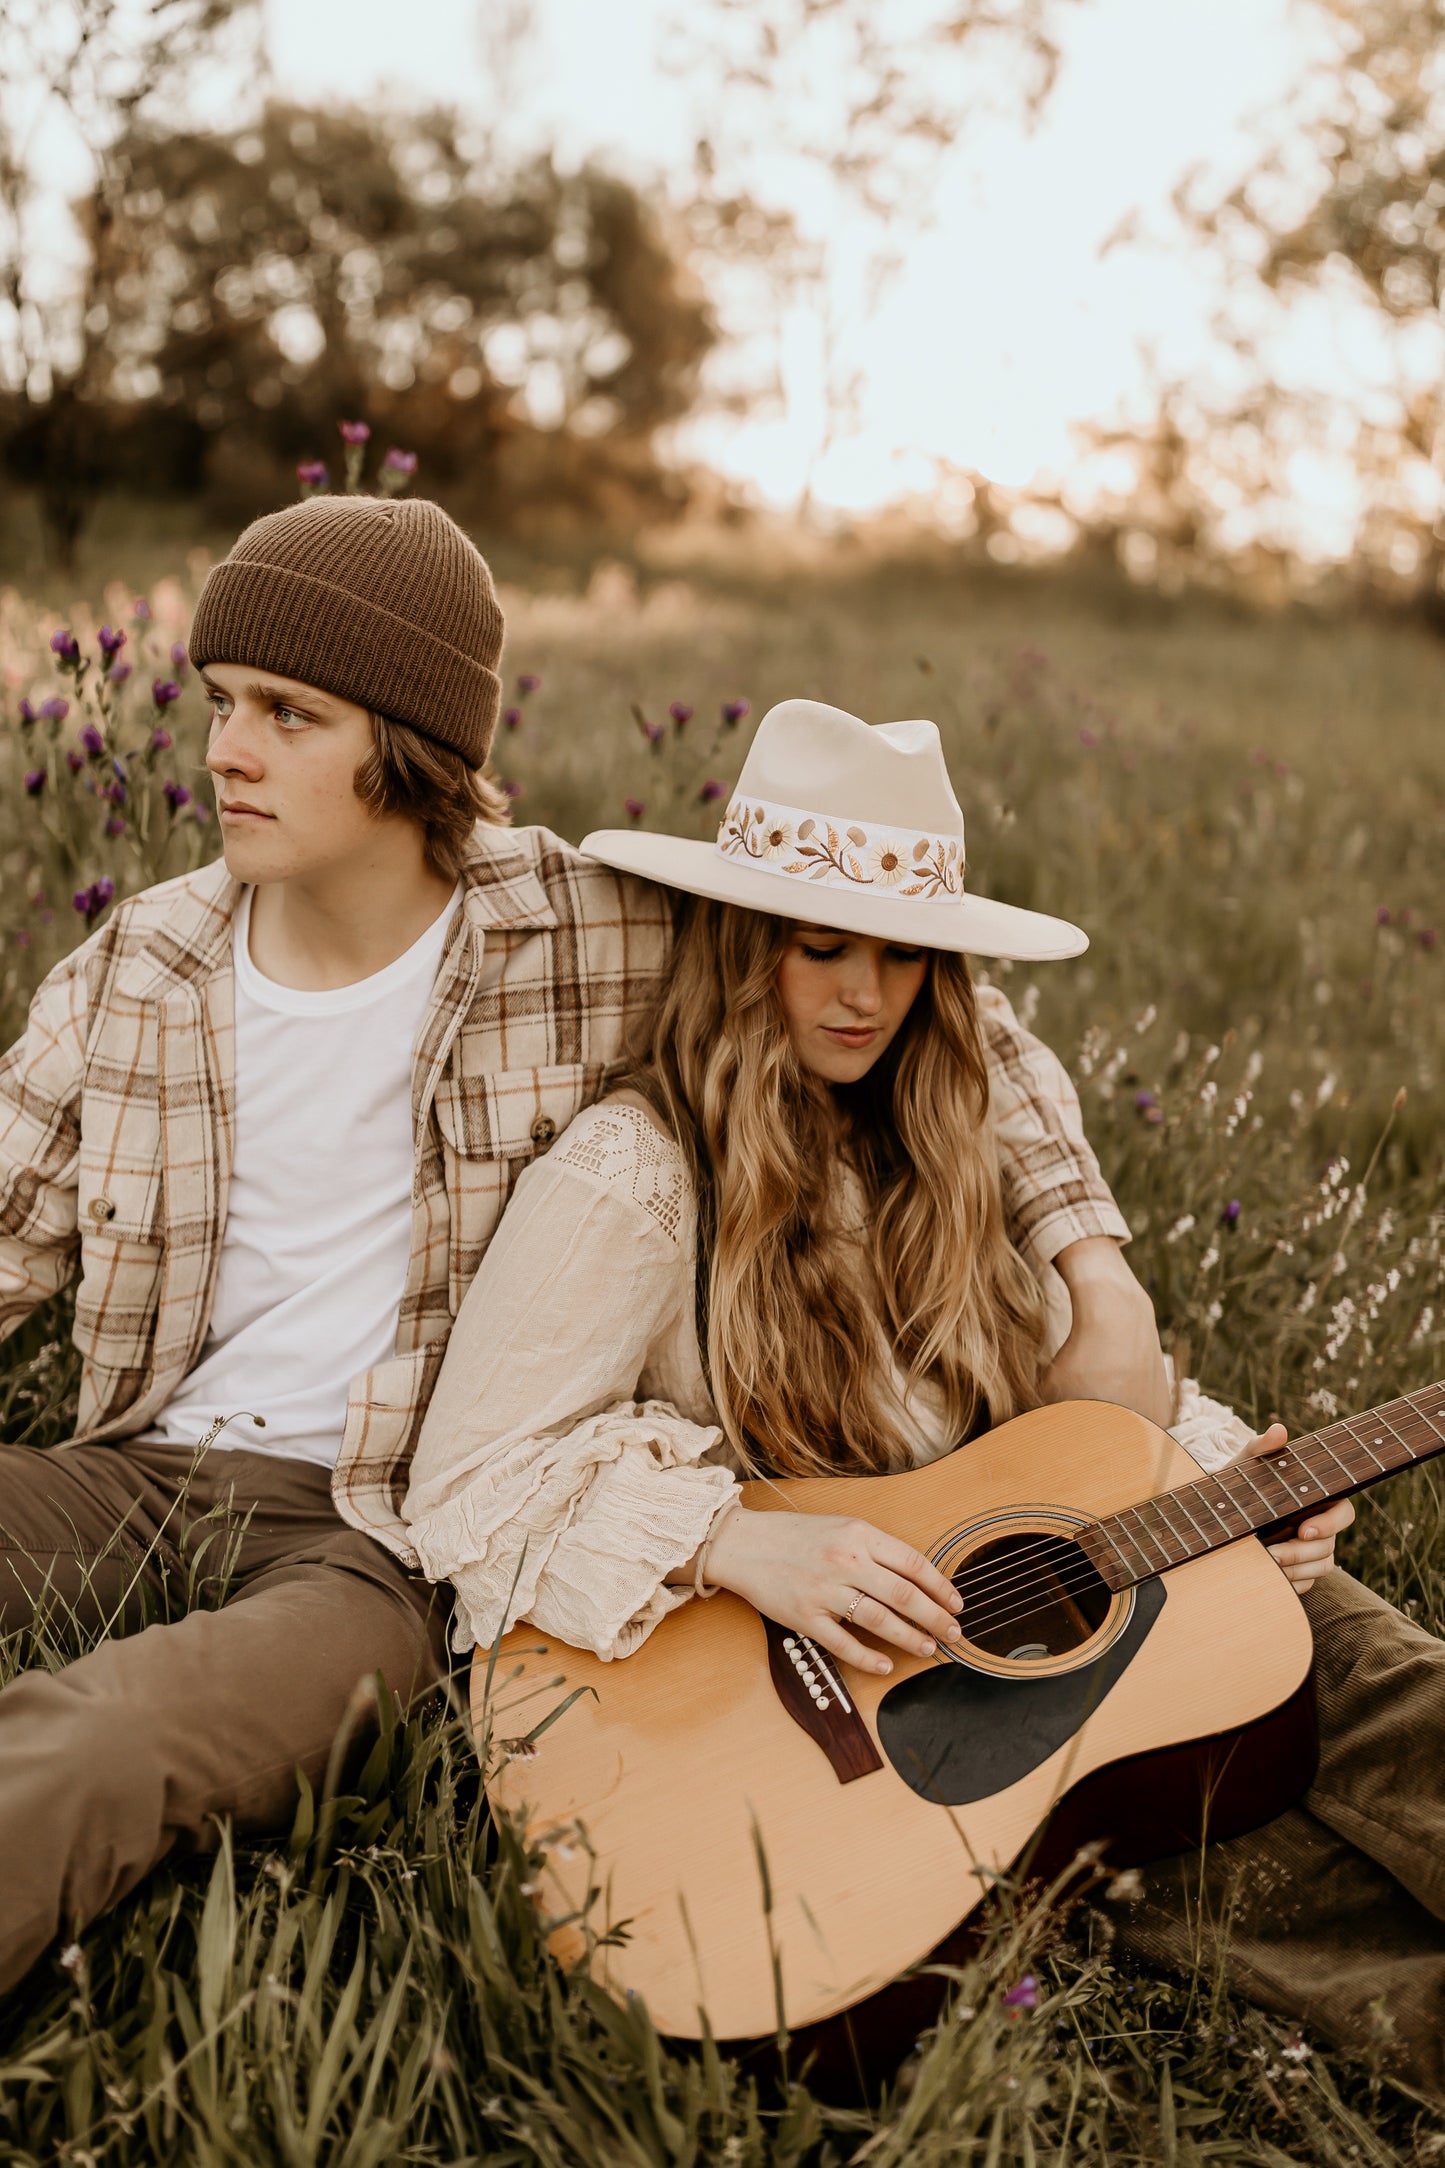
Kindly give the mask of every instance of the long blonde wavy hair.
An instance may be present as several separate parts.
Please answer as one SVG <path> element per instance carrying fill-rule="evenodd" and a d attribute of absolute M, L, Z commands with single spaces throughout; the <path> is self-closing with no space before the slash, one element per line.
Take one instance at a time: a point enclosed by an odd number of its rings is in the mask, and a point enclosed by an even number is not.
<path fill-rule="evenodd" d="M 895 1040 L 858 1085 L 832 1088 L 797 1061 L 775 983 L 789 922 L 729 905 L 691 898 L 682 905 L 672 964 L 643 1058 L 626 1082 L 651 1105 L 688 1159 L 698 1204 L 698 1334 L 722 1428 L 747 1468 L 777 1475 L 888 1471 L 912 1459 L 893 1396 L 881 1391 L 880 1321 L 910 1384 L 927 1379 L 941 1390 L 956 1440 L 1035 1404 L 1043 1327 L 1042 1293 L 1005 1234 L 996 1154 L 987 1126 L 988 1074 L 971 975 L 963 957 L 934 951 L 922 986 Z M 849 1266 L 839 1218 L 839 1150 L 859 1176 L 866 1203 L 871 1290 Z"/>

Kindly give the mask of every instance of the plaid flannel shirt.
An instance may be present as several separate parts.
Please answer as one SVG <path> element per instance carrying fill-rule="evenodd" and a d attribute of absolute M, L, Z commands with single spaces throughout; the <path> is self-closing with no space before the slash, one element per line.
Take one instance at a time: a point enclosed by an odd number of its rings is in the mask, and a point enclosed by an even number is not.
<path fill-rule="evenodd" d="M 148 1429 L 203 1352 L 226 1218 L 235 1108 L 232 925 L 241 890 L 221 861 L 129 900 L 42 983 L 24 1036 L 0 1064 L 0 1336 L 79 1272 L 73 1335 L 83 1358 L 77 1438 L 132 1437 Z M 479 829 L 415 1053 L 412 1092 L 416 1151 L 411 1248 L 394 1355 L 353 1381 L 333 1487 L 341 1515 L 410 1559 L 398 1513 L 412 1452 L 457 1310 L 522 1168 L 607 1088 L 666 967 L 671 933 L 668 892 L 590 863 L 546 829 Z M 1014 1242 L 1040 1262 L 1083 1235 L 1129 1236 L 1084 1136 L 1071 1083 L 1053 1055 L 1019 1025 L 1001 992 L 980 988 L 1007 1218 Z"/>

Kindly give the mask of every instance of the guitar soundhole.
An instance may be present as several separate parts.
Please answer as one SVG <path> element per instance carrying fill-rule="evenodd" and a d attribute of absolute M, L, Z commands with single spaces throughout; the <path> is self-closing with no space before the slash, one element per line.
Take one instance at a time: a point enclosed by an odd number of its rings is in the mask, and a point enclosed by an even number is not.
<path fill-rule="evenodd" d="M 1078 1544 L 1034 1528 L 1003 1533 L 982 1545 L 952 1570 L 951 1579 L 965 1602 L 959 1620 L 965 1641 L 994 1658 L 1037 1662 L 1066 1655 L 1088 1643 L 1104 1624 L 1112 1602 L 1111 1592 Z"/>

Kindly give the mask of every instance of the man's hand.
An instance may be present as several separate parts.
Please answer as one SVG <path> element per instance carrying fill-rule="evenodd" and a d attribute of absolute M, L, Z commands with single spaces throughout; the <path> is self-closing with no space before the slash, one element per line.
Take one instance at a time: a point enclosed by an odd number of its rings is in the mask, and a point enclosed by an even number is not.
<path fill-rule="evenodd" d="M 1297 1593 L 1304 1596 L 1318 1579 L 1333 1569 L 1335 1537 L 1351 1526 L 1356 1518 L 1353 1502 L 1348 1497 L 1308 1516 L 1293 1539 L 1267 1547 Z M 1263 1455 L 1280 1450 L 1288 1443 L 1288 1432 L 1283 1424 L 1275 1424 L 1244 1447 L 1242 1457 Z"/>
<path fill-rule="evenodd" d="M 1072 1330 L 1039 1381 L 1041 1400 L 1097 1399 L 1128 1407 L 1166 1428 L 1173 1418 L 1173 1404 L 1152 1304 L 1112 1237 L 1096 1236 L 1073 1243 L 1057 1254 L 1054 1263 L 1067 1288 L 1072 1308 Z"/>

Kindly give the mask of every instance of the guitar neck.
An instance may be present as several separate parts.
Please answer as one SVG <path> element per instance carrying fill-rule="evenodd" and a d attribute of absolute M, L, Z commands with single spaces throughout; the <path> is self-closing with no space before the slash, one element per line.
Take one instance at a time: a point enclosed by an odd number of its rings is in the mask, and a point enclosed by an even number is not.
<path fill-rule="evenodd" d="M 1159 1576 L 1165 1570 L 1325 1505 L 1445 1451 L 1445 1381 L 1359 1416 L 1343 1419 L 1267 1455 L 1240 1458 L 1219 1473 L 1129 1507 L 1093 1524 L 1076 1538 L 1109 1588 L 1121 1590 Z"/>

